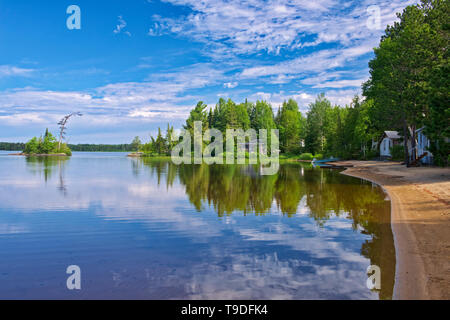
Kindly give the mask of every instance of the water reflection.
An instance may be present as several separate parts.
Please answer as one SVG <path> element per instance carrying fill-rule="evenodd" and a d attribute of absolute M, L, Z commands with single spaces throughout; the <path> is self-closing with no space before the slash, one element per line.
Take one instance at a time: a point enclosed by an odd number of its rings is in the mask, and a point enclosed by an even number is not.
<path fill-rule="evenodd" d="M 393 294 L 395 262 L 395 251 L 390 223 L 390 203 L 385 200 L 386 196 L 379 187 L 369 182 L 342 175 L 337 170 L 314 168 L 310 165 L 298 164 L 283 164 L 276 176 L 258 176 L 258 166 L 252 165 L 241 166 L 233 165 L 186 165 L 176 166 L 169 162 L 149 159 L 135 159 L 133 165 L 136 175 L 145 167 L 150 169 L 151 174 L 157 177 L 158 184 L 165 183 L 167 188 L 173 185 L 176 176 L 184 187 L 189 200 L 198 211 L 202 211 L 205 206 L 212 206 L 220 218 L 238 211 L 247 214 L 259 215 L 272 212 L 274 202 L 278 210 L 289 217 L 306 212 L 308 216 L 314 219 L 319 227 L 323 227 L 331 217 L 343 217 L 351 221 L 353 230 L 372 236 L 362 244 L 361 254 L 369 259 L 372 265 L 379 265 L 382 271 L 382 289 L 379 293 L 381 299 L 391 299 Z"/>
<path fill-rule="evenodd" d="M 69 159 L 69 157 L 55 156 L 53 157 L 51 156 L 47 157 L 31 156 L 26 158 L 27 168 L 34 174 L 38 174 L 43 176 L 45 183 L 51 178 L 53 174 L 57 173 L 59 182 L 58 186 L 58 190 L 65 196 L 67 195 L 67 187 L 64 180 L 64 172 L 66 163 Z"/>
<path fill-rule="evenodd" d="M 316 169 L 298 164 L 282 164 L 276 176 L 260 176 L 257 166 L 176 166 L 168 162 L 127 158 L 122 154 L 75 154 L 70 160 L 58 158 L 42 158 L 0 157 L 1 178 L 0 184 L 0 298 L 75 298 L 198 299 L 298 299 L 319 298 L 330 299 L 391 298 L 394 279 L 395 257 L 390 221 L 389 203 L 379 188 L 363 181 L 341 175 L 335 171 Z M 80 265 L 84 273 L 82 293 L 69 292 L 65 286 L 66 267 L 72 264 Z M 370 263 L 382 267 L 382 284 L 380 293 L 367 290 L 365 270 Z"/>

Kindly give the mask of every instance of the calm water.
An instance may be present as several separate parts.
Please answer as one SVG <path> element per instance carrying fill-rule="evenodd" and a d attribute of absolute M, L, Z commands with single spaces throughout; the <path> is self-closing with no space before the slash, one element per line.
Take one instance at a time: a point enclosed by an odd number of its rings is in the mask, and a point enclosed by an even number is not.
<path fill-rule="evenodd" d="M 0 155 L 0 298 L 43 298 L 88 299 L 94 298 L 185 299 L 388 299 L 392 296 L 394 281 L 395 253 L 390 222 L 390 203 L 379 187 L 355 178 L 347 177 L 329 169 L 315 169 L 299 164 L 284 164 L 276 176 L 259 176 L 258 169 L 252 166 L 207 166 L 193 165 L 175 166 L 168 162 L 131 159 L 120 153 L 75 153 L 70 159 L 30 158 L 9 156 L 3 151 Z M 66 287 L 66 268 L 70 265 L 80 265 L 82 276 L 82 291 L 69 291 Z M 381 266 L 382 282 L 381 291 L 369 291 L 366 286 L 366 270 L 369 265 Z"/>

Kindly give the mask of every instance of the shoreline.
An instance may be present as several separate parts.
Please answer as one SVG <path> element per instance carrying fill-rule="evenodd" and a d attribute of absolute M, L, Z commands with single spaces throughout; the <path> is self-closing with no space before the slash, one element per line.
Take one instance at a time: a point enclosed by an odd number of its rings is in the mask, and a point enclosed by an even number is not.
<path fill-rule="evenodd" d="M 391 200 L 391 223 L 396 253 L 396 268 L 394 292 L 393 299 L 450 299 L 450 168 L 423 167 L 413 168 L 407 168 L 396 162 L 362 161 L 341 161 L 332 163 L 347 168 L 341 173 L 346 175 L 361 178 L 380 185 L 387 194 Z"/>
<path fill-rule="evenodd" d="M 11 154 L 7 154 L 10 156 L 18 156 L 35 157 L 71 157 L 64 153 L 46 154 L 33 154 L 17 153 L 13 153 Z"/>

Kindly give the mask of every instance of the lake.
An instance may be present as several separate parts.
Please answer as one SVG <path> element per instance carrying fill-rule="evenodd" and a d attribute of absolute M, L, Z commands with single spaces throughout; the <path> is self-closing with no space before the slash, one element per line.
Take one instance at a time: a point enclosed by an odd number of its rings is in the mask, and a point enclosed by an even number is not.
<path fill-rule="evenodd" d="M 0 299 L 282 299 L 392 299 L 395 274 L 395 252 L 390 220 L 390 201 L 380 187 L 369 182 L 340 174 L 337 170 L 316 168 L 300 163 L 282 163 L 276 176 L 260 176 L 258 166 L 242 165 L 174 165 L 168 161 L 128 158 L 122 153 L 76 153 L 70 158 L 27 158 L 0 152 Z M 366 285 L 367 267 L 375 264 L 381 268 L 381 290 L 369 290 Z M 75 264 L 81 268 L 81 290 L 68 290 L 66 268 Z"/>

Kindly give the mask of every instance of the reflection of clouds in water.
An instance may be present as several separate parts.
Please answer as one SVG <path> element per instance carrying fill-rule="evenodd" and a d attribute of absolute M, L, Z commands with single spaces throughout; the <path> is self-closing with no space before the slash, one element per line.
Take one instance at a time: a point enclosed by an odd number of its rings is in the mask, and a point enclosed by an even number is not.
<path fill-rule="evenodd" d="M 368 259 L 364 258 L 357 252 L 351 251 L 343 247 L 343 243 L 340 242 L 341 234 L 337 231 L 327 230 L 327 233 L 319 232 L 311 232 L 314 222 L 305 222 L 300 225 L 300 230 L 296 229 L 284 224 L 279 223 L 268 226 L 263 230 L 243 228 L 237 230 L 246 241 L 266 241 L 272 244 L 277 244 L 292 248 L 297 251 L 307 251 L 313 257 L 318 258 L 335 257 L 342 261 L 362 263 L 369 263 Z M 336 224 L 342 228 L 344 224 Z M 303 226 L 309 226 L 306 228 Z"/>
<path fill-rule="evenodd" d="M 363 298 L 374 298 L 378 297 L 365 288 L 365 271 L 354 265 L 340 264 L 329 266 L 314 265 L 308 262 L 295 259 L 280 260 L 275 252 L 269 255 L 259 256 L 244 254 L 238 254 L 231 256 L 232 260 L 229 267 L 223 268 L 214 264 L 203 263 L 196 266 L 192 272 L 192 279 L 186 286 L 189 298 L 194 299 L 272 299 L 279 300 L 283 299 L 344 298 L 348 299 Z"/>
<path fill-rule="evenodd" d="M 305 232 L 280 223 L 271 223 L 261 226 L 262 230 L 241 227 L 239 219 L 224 217 L 222 229 L 211 220 L 202 221 L 203 225 L 190 222 L 187 215 L 176 215 L 176 212 L 168 212 L 168 220 L 177 221 L 170 229 L 176 228 L 177 232 L 188 233 L 193 240 L 200 235 L 205 236 L 205 230 L 221 234 L 225 228 L 242 237 L 242 241 L 234 237 L 240 252 L 250 251 L 250 253 L 235 253 L 233 246 L 229 247 L 220 243 L 210 242 L 205 255 L 206 259 L 202 259 L 185 269 L 175 269 L 162 276 L 148 276 L 148 286 L 175 287 L 179 286 L 180 280 L 187 281 L 184 291 L 180 293 L 180 298 L 203 299 L 298 299 L 321 298 L 374 298 L 378 297 L 365 288 L 365 268 L 370 262 L 358 253 L 347 250 L 339 240 L 339 233 L 319 235 L 310 231 Z M 285 260 L 278 258 L 276 244 L 304 253 L 305 260 L 289 258 Z M 262 254 L 252 253 L 252 241 L 267 241 L 266 248 L 272 253 Z M 332 225 L 341 229 L 350 226 L 337 220 Z M 301 223 L 301 226 L 312 226 L 316 224 L 312 223 Z M 201 216 L 195 218 L 200 221 Z M 323 262 L 317 263 L 321 258 Z M 174 214 L 179 220 L 174 219 Z"/>
<path fill-rule="evenodd" d="M 66 197 L 61 196 L 49 182 L 46 186 L 42 186 L 42 180 L 38 177 L 31 177 L 28 181 L 17 178 L 14 184 L 6 185 L 0 182 L 0 188 L 3 186 L 8 188 L 8 197 L 2 200 L 2 208 L 10 208 L 19 209 L 23 212 L 34 213 L 38 210 L 43 211 L 82 211 L 93 210 L 95 214 L 109 220 L 132 221 L 137 221 L 149 224 L 164 222 L 173 224 L 172 228 L 183 233 L 193 233 L 194 237 L 197 233 L 203 237 L 207 235 L 214 236 L 220 234 L 215 225 L 209 226 L 201 215 L 182 212 L 181 208 L 191 208 L 185 195 L 184 188 L 180 185 L 175 185 L 168 190 L 163 184 L 158 186 L 154 181 L 146 182 L 124 181 L 117 179 L 100 177 L 74 180 L 70 181 L 70 191 Z M 24 184 L 28 188 L 23 188 Z"/>
<path fill-rule="evenodd" d="M 3 179 L 3 177 L 0 181 L 0 188 L 18 187 L 25 188 L 34 188 L 42 186 L 42 182 L 40 178 L 38 179 L 33 179 L 31 178 L 26 180 L 8 179 Z"/>
<path fill-rule="evenodd" d="M 298 206 L 297 211 L 297 215 L 309 215 L 311 212 L 308 206 L 307 205 L 307 196 L 305 195 L 301 200 Z"/>
<path fill-rule="evenodd" d="M 22 233 L 26 233 L 30 231 L 24 226 L 22 226 L 14 224 L 6 224 L 2 223 L 4 224 L 0 224 L 0 235 L 17 234 Z"/>
<path fill-rule="evenodd" d="M 159 200 L 168 201 L 174 200 L 178 194 L 178 199 L 185 199 L 184 195 L 185 189 L 182 185 L 175 185 L 170 188 L 170 192 L 168 192 L 166 187 L 162 185 L 150 184 L 146 184 L 140 183 L 142 184 L 131 184 L 127 186 L 129 194 L 134 196 L 139 197 L 144 200 L 153 198 L 157 196 Z"/>

